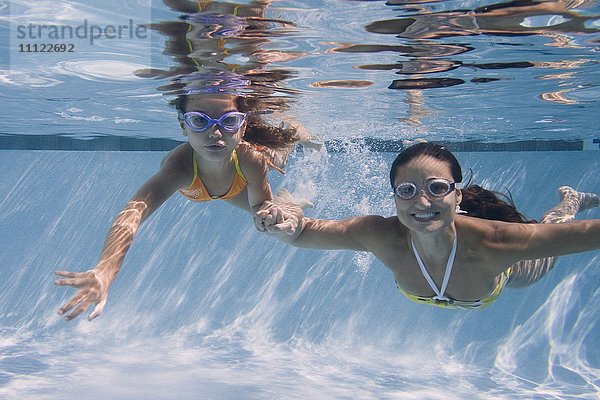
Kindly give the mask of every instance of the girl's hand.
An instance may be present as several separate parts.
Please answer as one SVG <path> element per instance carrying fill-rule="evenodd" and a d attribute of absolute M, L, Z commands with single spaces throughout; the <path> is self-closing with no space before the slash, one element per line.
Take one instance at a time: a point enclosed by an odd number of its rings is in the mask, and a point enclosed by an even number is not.
<path fill-rule="evenodd" d="M 84 312 L 90 305 L 94 305 L 93 311 L 88 318 L 90 321 L 97 317 L 102 311 L 106 303 L 108 287 L 110 284 L 105 282 L 97 276 L 96 270 L 90 270 L 85 272 L 54 271 L 56 275 L 66 279 L 57 279 L 54 283 L 58 286 L 70 286 L 78 289 L 75 295 L 56 312 L 60 315 L 63 315 L 76 306 L 78 307 L 65 317 L 65 321 L 69 321 Z"/>
<path fill-rule="evenodd" d="M 255 226 L 259 231 L 270 234 L 276 234 L 285 233 L 289 235 L 294 235 L 299 222 L 299 218 L 303 216 L 301 208 L 293 204 L 281 204 L 268 201 L 264 203 L 259 211 L 257 211 L 254 217 Z"/>

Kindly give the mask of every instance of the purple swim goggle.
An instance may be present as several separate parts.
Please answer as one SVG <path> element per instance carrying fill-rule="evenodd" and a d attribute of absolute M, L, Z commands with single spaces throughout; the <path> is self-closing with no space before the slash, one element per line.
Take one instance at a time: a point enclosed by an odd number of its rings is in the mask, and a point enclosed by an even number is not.
<path fill-rule="evenodd" d="M 246 118 L 246 114 L 238 111 L 231 111 L 224 114 L 217 119 L 214 119 L 202 112 L 196 111 L 191 111 L 184 113 L 180 113 L 180 116 L 189 128 L 195 131 L 201 132 L 205 131 L 215 124 L 216 124 L 228 132 L 233 132 L 238 130 L 243 124 Z"/>

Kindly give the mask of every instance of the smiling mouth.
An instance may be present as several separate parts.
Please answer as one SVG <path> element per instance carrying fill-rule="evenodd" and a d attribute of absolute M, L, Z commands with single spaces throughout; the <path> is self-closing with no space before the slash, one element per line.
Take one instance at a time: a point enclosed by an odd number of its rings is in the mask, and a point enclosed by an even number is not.
<path fill-rule="evenodd" d="M 440 214 L 439 212 L 433 212 L 429 211 L 431 212 L 422 212 L 412 213 L 411 216 L 418 222 L 427 222 L 432 221 L 438 219 L 438 218 Z"/>

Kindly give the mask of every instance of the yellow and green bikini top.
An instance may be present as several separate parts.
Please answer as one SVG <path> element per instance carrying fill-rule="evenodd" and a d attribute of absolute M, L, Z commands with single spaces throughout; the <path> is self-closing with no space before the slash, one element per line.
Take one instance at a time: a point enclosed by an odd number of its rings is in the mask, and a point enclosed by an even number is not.
<path fill-rule="evenodd" d="M 426 296 L 417 296 L 409 293 L 404 290 L 396 283 L 398 288 L 407 298 L 418 303 L 428 304 L 443 308 L 453 309 L 457 308 L 470 309 L 479 309 L 487 307 L 495 301 L 506 284 L 510 273 L 510 268 L 505 272 L 502 273 L 498 283 L 490 295 L 483 299 L 475 301 L 462 301 L 449 298 L 444 294 L 449 281 L 456 253 L 457 241 L 457 236 L 455 231 L 453 246 L 447 264 L 441 288 L 438 288 L 428 272 L 411 238 L 411 247 L 424 277 L 432 289 L 436 294 L 430 297 Z"/>
<path fill-rule="evenodd" d="M 397 285 L 397 286 L 401 293 L 411 300 L 418 303 L 427 304 L 443 308 L 452 309 L 460 308 L 465 309 L 482 309 L 489 306 L 497 299 L 507 282 L 509 275 L 509 270 L 501 274 L 499 282 L 490 295 L 483 299 L 476 301 L 462 301 L 451 299 L 448 301 L 444 301 L 434 300 L 433 295 L 432 297 L 418 296 L 408 293 Z"/>

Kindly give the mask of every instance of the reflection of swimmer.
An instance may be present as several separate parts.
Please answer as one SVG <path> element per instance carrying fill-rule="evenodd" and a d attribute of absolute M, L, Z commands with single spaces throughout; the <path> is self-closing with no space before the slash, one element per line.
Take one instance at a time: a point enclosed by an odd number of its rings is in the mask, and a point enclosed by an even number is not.
<path fill-rule="evenodd" d="M 341 221 L 303 218 L 302 211 L 295 206 L 270 205 L 256 214 L 265 230 L 277 233 L 277 229 L 269 225 L 283 216 L 289 219 L 292 214 L 299 219 L 295 235 L 278 234 L 279 238 L 299 247 L 327 249 L 345 249 L 371 252 L 393 272 L 399 289 L 409 298 L 417 302 L 451 308 L 484 308 L 495 300 L 504 286 L 517 288 L 527 286 L 538 280 L 552 268 L 555 256 L 600 249 L 600 220 L 572 221 L 576 212 L 599 206 L 600 200 L 597 195 L 580 193 L 568 187 L 559 188 L 560 203 L 544 215 L 541 223 L 526 221 L 513 205 L 502 201 L 493 193 L 474 185 L 461 189 L 462 174 L 458 162 L 451 153 L 440 146 L 430 143 L 420 143 L 406 149 L 394 161 L 390 174 L 390 180 L 395 193 L 397 216 L 387 218 L 373 215 L 356 217 Z"/>
<path fill-rule="evenodd" d="M 226 14 L 243 17 L 254 17 L 263 18 L 267 7 L 274 0 L 258 0 L 252 1 L 247 4 L 240 4 L 228 2 L 212 1 L 169 0 L 164 0 L 165 4 L 172 9 L 181 12 L 190 14 L 195 13 L 209 13 Z"/>
<path fill-rule="evenodd" d="M 404 122 L 412 126 L 419 126 L 423 124 L 421 118 L 428 117 L 434 114 L 434 112 L 424 107 L 423 95 L 423 91 L 417 90 L 407 90 L 407 97 L 404 101 L 408 106 L 408 117 L 404 118 L 399 118 L 399 121 Z"/>
<path fill-rule="evenodd" d="M 145 69 L 136 71 L 137 76 L 150 77 L 162 77 L 183 75 L 200 70 L 204 73 L 225 72 L 245 73 L 263 68 L 269 63 L 286 61 L 300 57 L 305 53 L 260 48 L 270 42 L 270 38 L 287 34 L 293 25 L 287 21 L 266 19 L 265 14 L 270 1 L 253 1 L 245 5 L 226 2 L 203 1 L 195 2 L 184 0 L 164 0 L 165 4 L 174 10 L 185 13 L 176 21 L 167 21 L 146 26 L 166 36 L 165 53 L 173 56 L 178 65 L 167 71 L 155 69 Z"/>
<path fill-rule="evenodd" d="M 273 198 L 267 176 L 270 165 L 279 170 L 284 166 L 290 151 L 299 138 L 295 128 L 268 125 L 244 109 L 245 99 L 231 94 L 212 93 L 199 96 L 180 96 L 173 102 L 180 113 L 179 121 L 184 135 L 189 141 L 170 151 L 162 161 L 160 170 L 142 186 L 117 216 L 109 231 L 99 260 L 95 268 L 86 272 L 56 271 L 57 275 L 63 278 L 56 281 L 56 285 L 76 287 L 79 291 L 57 311 L 62 315 L 77 306 L 65 319 L 69 320 L 78 316 L 91 305 L 95 306 L 89 318 L 93 319 L 101 313 L 106 302 L 108 289 L 118 272 L 128 249 L 140 224 L 162 205 L 176 191 L 193 200 L 203 202 L 215 199 L 223 199 L 235 206 L 250 212 L 258 210 L 262 203 Z"/>
<path fill-rule="evenodd" d="M 373 22 L 364 28 L 370 33 L 395 34 L 402 38 L 423 39 L 434 39 L 455 36 L 466 36 L 484 34 L 519 35 L 566 33 L 593 33 L 598 32 L 597 28 L 592 27 L 590 23 L 598 16 L 590 15 L 581 15 L 574 11 L 578 7 L 585 6 L 585 1 L 574 2 L 570 1 L 557 0 L 540 2 L 528 1 L 515 1 L 481 7 L 472 11 L 467 10 L 411 15 L 410 17 Z"/>

